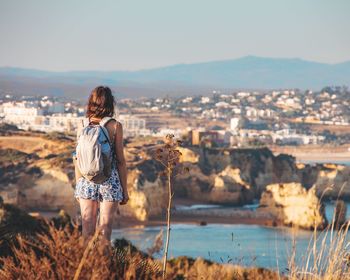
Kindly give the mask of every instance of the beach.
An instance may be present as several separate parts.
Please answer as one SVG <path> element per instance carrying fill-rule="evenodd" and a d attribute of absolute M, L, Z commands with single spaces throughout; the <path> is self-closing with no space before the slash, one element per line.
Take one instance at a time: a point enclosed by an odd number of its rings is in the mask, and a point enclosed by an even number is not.
<path fill-rule="evenodd" d="M 339 163 L 341 164 L 349 162 L 350 164 L 350 145 L 348 144 L 346 145 L 341 145 L 337 146 L 329 145 L 313 145 L 291 146 L 273 146 L 269 147 L 274 154 L 274 155 L 283 154 L 287 154 L 291 155 L 295 157 L 297 162 L 308 163 L 308 162 L 331 163 Z"/>
<path fill-rule="evenodd" d="M 274 222 L 270 219 L 266 218 L 242 217 L 221 217 L 205 215 L 176 215 L 176 214 L 171 217 L 171 224 L 194 224 L 198 225 L 219 224 L 242 224 L 251 225 L 272 226 Z M 140 221 L 132 219 L 125 217 L 118 217 L 114 224 L 113 228 L 117 229 L 120 228 L 139 227 L 162 226 L 166 225 L 166 217 L 154 217 L 146 221 Z"/>

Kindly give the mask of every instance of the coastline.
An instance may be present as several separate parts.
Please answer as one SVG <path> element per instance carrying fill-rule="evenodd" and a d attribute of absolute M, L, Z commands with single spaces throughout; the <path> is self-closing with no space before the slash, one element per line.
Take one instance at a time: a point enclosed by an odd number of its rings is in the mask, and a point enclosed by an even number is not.
<path fill-rule="evenodd" d="M 350 162 L 350 152 L 340 153 L 323 153 L 319 152 L 321 153 L 295 153 L 291 155 L 295 156 L 297 162 L 301 162 L 306 163 L 312 161 L 323 163 L 334 163 L 336 164 L 346 162 Z"/>
<path fill-rule="evenodd" d="M 171 224 L 194 224 L 204 226 L 210 224 L 244 224 L 249 225 L 272 226 L 277 226 L 271 218 L 245 217 L 230 217 L 203 215 L 184 215 L 174 214 L 171 218 Z M 166 217 L 154 217 L 149 220 L 145 221 L 140 221 L 132 219 L 125 217 L 118 217 L 113 225 L 113 229 L 119 229 L 137 227 L 162 226 L 166 226 Z"/>
<path fill-rule="evenodd" d="M 269 147 L 274 154 L 276 156 L 280 154 L 287 154 L 291 155 L 295 157 L 297 162 L 304 163 L 312 162 L 340 164 L 348 162 L 350 163 L 350 145 L 336 146 L 316 146 L 309 145 L 305 146 L 273 146 Z"/>

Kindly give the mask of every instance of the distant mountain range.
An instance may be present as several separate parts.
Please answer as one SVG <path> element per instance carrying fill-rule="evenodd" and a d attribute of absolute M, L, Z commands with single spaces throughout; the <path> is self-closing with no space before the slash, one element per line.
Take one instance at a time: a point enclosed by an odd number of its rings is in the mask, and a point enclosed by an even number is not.
<path fill-rule="evenodd" d="M 330 64 L 307 61 L 301 59 L 267 58 L 252 56 L 247 56 L 238 59 L 188 64 L 181 64 L 152 69 L 133 71 L 78 71 L 56 72 L 8 67 L 0 67 L 0 91 L 12 91 L 19 94 L 46 94 L 61 95 L 69 97 L 85 97 L 93 87 L 99 84 L 109 85 L 122 97 L 127 97 L 170 95 L 182 95 L 192 93 L 200 93 L 204 94 L 214 89 L 266 89 L 289 88 L 311 89 L 318 90 L 325 86 L 336 85 L 350 85 L 350 61 L 336 64 Z"/>

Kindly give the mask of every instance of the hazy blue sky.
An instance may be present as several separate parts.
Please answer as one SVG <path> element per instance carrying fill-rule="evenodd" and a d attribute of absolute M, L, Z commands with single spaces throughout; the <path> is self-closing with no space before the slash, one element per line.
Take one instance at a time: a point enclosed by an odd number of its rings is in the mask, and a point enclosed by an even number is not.
<path fill-rule="evenodd" d="M 84 70 L 88 69 L 111 70 L 139 69 L 181 63 L 188 63 L 236 58 L 247 55 L 253 55 L 269 57 L 297 57 L 315 61 L 332 63 L 350 60 L 350 0 L 247 0 L 241 1 L 225 0 L 138 0 L 112 1 L 44 0 L 0 0 L 0 66 L 14 66 L 52 70 Z"/>

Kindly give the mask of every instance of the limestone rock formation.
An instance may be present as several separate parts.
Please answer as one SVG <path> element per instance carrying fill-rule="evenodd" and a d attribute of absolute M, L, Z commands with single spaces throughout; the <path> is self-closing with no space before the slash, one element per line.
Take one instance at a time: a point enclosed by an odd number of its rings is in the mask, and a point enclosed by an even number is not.
<path fill-rule="evenodd" d="M 316 186 L 317 193 L 319 196 L 323 195 L 326 197 L 336 198 L 340 197 L 341 198 L 345 198 L 350 199 L 350 167 L 342 165 L 330 165 L 325 164 L 321 166 L 316 179 L 314 183 Z"/>
<path fill-rule="evenodd" d="M 208 174 L 212 173 L 217 174 L 223 171 L 228 166 L 240 169 L 240 176 L 251 188 L 255 195 L 259 197 L 261 193 L 265 190 L 266 185 L 279 182 L 288 182 L 299 181 L 299 177 L 296 171 L 295 160 L 292 156 L 286 155 L 282 155 L 274 156 L 272 152 L 267 148 L 245 149 L 238 149 L 234 148 L 228 149 L 202 149 L 197 152 L 201 155 L 199 162 L 200 167 L 203 172 Z"/>
<path fill-rule="evenodd" d="M 175 196 L 187 197 L 202 202 L 235 205 L 240 205 L 252 202 L 253 198 L 259 198 L 261 193 L 265 190 L 266 185 L 274 183 L 300 181 L 300 177 L 298 173 L 294 158 L 287 155 L 282 155 L 274 156 L 272 152 L 266 148 L 254 149 L 246 149 L 200 148 L 192 147 L 191 150 L 198 155 L 198 162 L 194 163 L 185 161 L 190 166 L 190 173 L 185 176 L 180 176 L 175 183 L 176 189 Z"/>
<path fill-rule="evenodd" d="M 283 184 L 271 184 L 266 187 L 266 191 L 262 194 L 258 211 L 269 213 L 277 222 L 290 226 L 295 226 L 306 229 L 311 229 L 316 228 L 320 229 L 324 228 L 327 223 L 322 205 L 316 194 L 315 187 L 307 190 L 299 183 L 285 183 Z"/>
<path fill-rule="evenodd" d="M 210 197 L 211 202 L 218 203 L 222 203 L 243 204 L 249 200 L 250 186 L 242 180 L 240 173 L 241 173 L 240 169 L 236 168 L 232 168 L 231 166 L 227 166 L 223 171 L 218 174 L 214 176 L 214 187 L 211 192 Z M 253 195 L 250 196 L 252 199 Z"/>
<path fill-rule="evenodd" d="M 229 148 L 179 147 L 182 154 L 181 163 L 189 167 L 190 173 L 178 175 L 173 181 L 175 197 L 190 199 L 195 203 L 211 203 L 231 205 L 240 205 L 248 203 L 260 198 L 268 185 L 281 183 L 285 184 L 294 182 L 302 184 L 307 190 L 315 186 L 317 197 L 323 195 L 333 197 L 345 198 L 350 197 L 350 167 L 335 165 L 321 165 L 297 164 L 294 157 L 284 154 L 276 156 L 267 148 L 248 149 L 242 148 Z M 2 179 L 0 183 L 0 193 L 6 203 L 13 203 L 27 210 L 56 211 L 63 209 L 73 218 L 78 211 L 78 204 L 73 197 L 74 187 L 74 173 L 71 154 L 74 148 L 74 141 L 66 138 L 57 139 L 33 132 L 12 132 L 0 137 L 0 175 Z M 165 178 L 160 175 L 162 168 L 154 159 L 153 152 L 159 145 L 154 144 L 152 139 L 145 142 L 132 142 L 127 145 L 125 151 L 128 169 L 128 186 L 130 198 L 128 205 L 118 207 L 121 215 L 141 220 L 146 220 L 153 216 L 159 216 L 164 212 L 167 197 L 166 193 Z"/>
<path fill-rule="evenodd" d="M 127 205 L 119 207 L 120 214 L 123 216 L 131 217 L 141 221 L 144 221 L 150 218 L 150 217 L 159 215 L 163 212 L 166 207 L 167 197 L 166 188 L 164 187 L 164 183 L 157 175 L 153 178 L 149 178 L 145 177 L 139 167 L 146 163 L 141 163 L 133 169 L 128 171 L 128 188 L 130 199 L 129 203 Z"/>
<path fill-rule="evenodd" d="M 342 200 L 337 200 L 335 205 L 334 216 L 334 224 L 335 228 L 339 229 L 340 228 L 346 223 L 346 219 L 347 207 L 344 201 Z"/>
<path fill-rule="evenodd" d="M 190 165 L 190 172 L 177 177 L 174 181 L 174 186 L 175 196 L 189 198 L 195 201 L 207 203 L 225 204 L 232 205 L 241 205 L 249 202 L 253 199 L 254 195 L 247 183 L 243 181 L 240 175 L 240 170 L 229 166 L 221 172 L 217 174 L 204 174 L 198 165 Z"/>
<path fill-rule="evenodd" d="M 72 188 L 73 168 L 68 155 L 60 154 L 59 156 L 53 154 L 49 157 L 41 158 L 34 154 L 25 153 L 21 151 L 10 149 L 2 149 L 0 155 L 1 161 L 0 168 L 0 173 L 3 179 L 0 183 L 0 193 L 3 197 L 5 202 L 17 205 L 26 210 L 57 211 L 61 209 L 65 210 L 71 215 L 75 215 L 78 209 L 78 206 L 73 196 L 74 189 Z M 41 138 L 38 137 L 36 142 L 40 142 Z M 22 141 L 21 146 L 26 146 Z M 30 137 L 32 142 L 34 137 Z"/>
<path fill-rule="evenodd" d="M 75 183 L 74 170 L 71 154 L 74 148 L 74 141 L 67 139 L 46 139 L 44 135 L 33 132 L 29 135 L 13 135 L 0 137 L 0 142 L 2 146 L 0 150 L 0 174 L 2 178 L 0 185 L 0 193 L 3 197 L 5 202 L 14 204 L 26 210 L 45 211 L 55 211 L 64 210 L 71 216 L 75 218 L 80 208 L 74 197 L 74 187 Z M 126 156 L 128 160 L 129 174 L 129 187 L 130 200 L 128 205 L 118 207 L 121 215 L 141 220 L 145 220 L 154 215 L 160 215 L 165 207 L 165 192 L 164 183 L 159 175 L 160 169 L 142 147 L 130 151 L 126 150 Z M 195 160 L 197 156 L 189 150 L 185 152 L 189 159 Z"/>
<path fill-rule="evenodd" d="M 180 159 L 180 163 L 181 162 L 198 163 L 199 159 L 199 155 L 193 151 L 187 148 L 179 147 L 178 149 L 181 153 L 182 155 Z"/>

